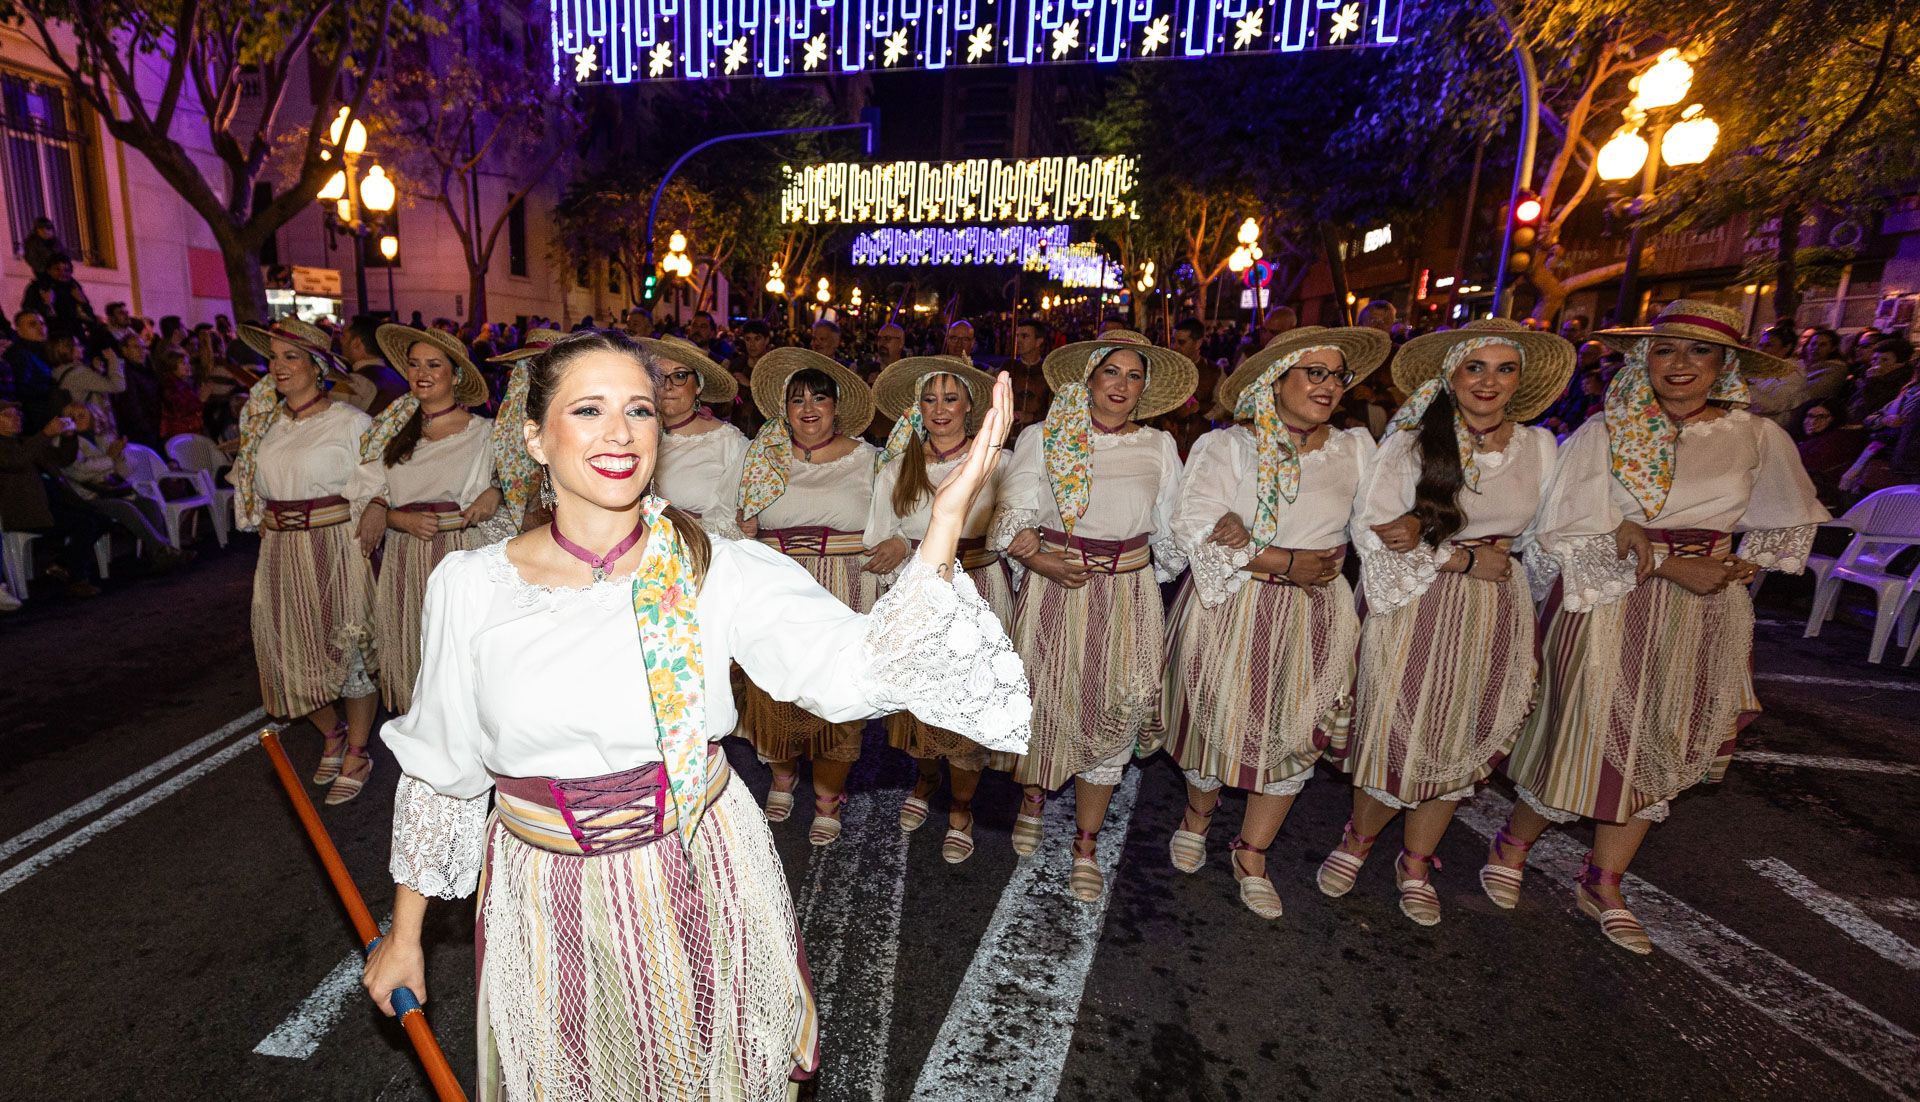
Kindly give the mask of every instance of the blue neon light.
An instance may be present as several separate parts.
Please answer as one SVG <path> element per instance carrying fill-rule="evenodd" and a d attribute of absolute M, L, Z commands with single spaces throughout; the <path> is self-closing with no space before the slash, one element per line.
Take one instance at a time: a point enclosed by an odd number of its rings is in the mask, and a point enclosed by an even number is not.
<path fill-rule="evenodd" d="M 1403 0 L 550 0 L 551 32 L 556 79 L 601 83 L 842 73 L 1239 55 L 1387 45 L 1399 40 Z"/>

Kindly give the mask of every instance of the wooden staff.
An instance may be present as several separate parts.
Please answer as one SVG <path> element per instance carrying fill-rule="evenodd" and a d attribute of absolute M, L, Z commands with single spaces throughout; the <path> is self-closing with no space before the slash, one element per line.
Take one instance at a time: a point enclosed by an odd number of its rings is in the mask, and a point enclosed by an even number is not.
<path fill-rule="evenodd" d="M 380 940 L 380 932 L 275 733 L 265 729 L 258 735 L 298 816 L 352 922 L 364 953 L 370 953 Z M 467 1102 L 467 1096 L 437 1043 L 416 996 L 408 988 L 400 987 L 391 992 L 390 1000 L 404 1030 L 413 1045 L 441 1102 Z"/>

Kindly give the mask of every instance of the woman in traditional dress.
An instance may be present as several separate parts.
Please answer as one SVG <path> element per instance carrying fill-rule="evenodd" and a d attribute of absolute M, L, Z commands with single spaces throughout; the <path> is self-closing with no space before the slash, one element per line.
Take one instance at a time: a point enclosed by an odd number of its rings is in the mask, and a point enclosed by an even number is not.
<path fill-rule="evenodd" d="M 1348 388 L 1381 366 L 1392 348 L 1386 333 L 1370 328 L 1303 327 L 1290 331 L 1251 356 L 1222 384 L 1217 398 L 1238 423 L 1200 436 L 1186 465 L 1172 529 L 1188 556 L 1191 572 L 1172 609 L 1164 692 L 1169 751 L 1187 778 L 1187 809 L 1169 844 L 1172 865 L 1191 874 L 1204 864 L 1206 835 L 1223 784 L 1247 790 L 1247 809 L 1229 856 L 1242 901 L 1261 918 L 1280 918 L 1283 905 L 1265 869 L 1265 856 L 1329 738 L 1347 722 L 1359 626 L 1351 588 L 1341 575 L 1349 523 L 1376 445 L 1365 428 L 1334 431 L 1326 426 Z"/>
<path fill-rule="evenodd" d="M 870 389 L 852 371 L 823 355 L 796 347 L 767 352 L 755 367 L 750 384 L 754 400 L 766 420 L 749 447 L 744 462 L 740 509 L 745 534 L 797 560 L 821 585 L 855 612 L 867 612 L 879 597 L 879 580 L 897 561 L 869 570 L 863 537 L 871 499 L 875 449 L 858 437 L 874 416 Z M 766 805 L 767 820 L 780 823 L 790 816 L 798 781 L 797 758 L 812 761 L 815 814 L 807 837 L 821 847 L 839 838 L 847 777 L 860 752 L 861 722 L 830 722 L 748 680 L 743 730 L 773 774 Z"/>
<path fill-rule="evenodd" d="M 904 561 L 926 535 L 935 489 L 960 468 L 971 439 L 987 410 L 994 379 L 956 357 L 928 356 L 899 359 L 880 374 L 874 388 L 876 406 L 894 424 L 879 458 L 864 542 L 871 550 L 874 567 Z M 971 803 L 991 754 L 961 734 L 928 725 L 907 711 L 887 717 L 889 743 L 916 759 L 919 778 L 898 814 L 902 831 L 916 831 L 930 815 L 929 799 L 940 784 L 940 761 L 946 760 L 951 776 L 951 797 L 942 853 L 947 863 L 963 863 L 974 850 Z M 1011 623 L 1012 589 L 1005 565 L 985 544 L 1004 466 L 1000 464 L 976 499 L 964 525 L 958 549 L 962 567 L 1005 627 Z M 998 767 L 1010 768 L 1013 760 L 1007 757 Z"/>
<path fill-rule="evenodd" d="M 325 802 L 337 805 L 357 795 L 373 770 L 368 748 L 377 704 L 369 563 L 356 547 L 347 490 L 359 464 L 359 444 L 371 421 L 358 407 L 330 397 L 332 384 L 345 384 L 346 374 L 331 354 L 325 332 L 291 317 L 264 327 L 242 325 L 242 338 L 267 360 L 268 373 L 252 387 L 241 419 L 241 444 L 228 477 L 236 489 L 235 508 L 238 528 L 262 533 L 253 591 L 251 623 L 265 711 L 277 717 L 306 717 L 325 737 L 313 783 L 330 786 Z"/>
<path fill-rule="evenodd" d="M 1367 610 L 1361 639 L 1354 723 L 1330 750 L 1354 779 L 1353 810 L 1340 844 L 1324 861 L 1316 878 L 1323 893 L 1338 897 L 1350 891 L 1377 835 L 1402 809 L 1408 812 L 1402 849 L 1395 865 L 1401 911 L 1414 922 L 1428 927 L 1441 921 L 1440 898 L 1430 882 L 1435 850 L 1460 801 L 1470 797 L 1510 747 L 1531 706 L 1536 678 L 1533 606 L 1526 573 L 1513 565 L 1533 545 L 1532 524 L 1555 459 L 1556 439 L 1545 429 L 1524 426 L 1563 393 L 1577 356 L 1570 342 L 1498 318 L 1416 338 L 1400 348 L 1392 366 L 1395 384 L 1411 396 L 1389 425 L 1351 529 L 1362 558 L 1362 596 Z"/>
<path fill-rule="evenodd" d="M 712 535 L 740 539 L 738 504 L 743 466 L 748 440 L 726 420 L 717 419 L 708 409 L 709 405 L 730 406 L 739 388 L 729 371 L 704 354 L 694 343 L 677 337 L 640 338 L 642 345 L 669 364 L 660 404 L 664 433 L 656 475 L 656 492 L 696 519 Z"/>
<path fill-rule="evenodd" d="M 585 332 L 562 339 L 530 364 L 526 446 L 544 468 L 554 522 L 509 541 L 449 555 L 429 581 L 422 666 L 412 710 L 384 731 L 404 773 L 396 797 L 391 871 L 397 883 L 391 930 L 369 957 L 362 982 L 384 1011 L 397 985 L 427 995 L 420 935 L 428 899 L 478 890 L 479 1099 L 730 1099 L 771 1102 L 787 1098 L 789 1075 L 816 1064 L 816 1019 L 783 870 L 763 819 L 716 744 L 735 724 L 726 670 L 737 659 L 769 691 L 843 721 L 909 708 L 991 746 L 1020 749 L 1028 712 L 1020 665 L 992 613 L 951 565 L 970 500 L 985 480 L 1007 426 L 1011 392 L 1003 382 L 968 464 L 943 487 L 920 556 L 868 617 L 853 613 L 788 559 L 754 543 L 717 539 L 647 490 L 659 447 L 661 363 L 620 333 Z"/>
<path fill-rule="evenodd" d="M 1033 746 L 1013 774 L 1026 791 L 1013 829 L 1013 848 L 1024 857 L 1038 849 L 1045 795 L 1074 780 L 1076 824 L 1070 887 L 1082 901 L 1098 901 L 1105 887 L 1095 851 L 1111 796 L 1136 748 L 1147 753 L 1159 748 L 1164 612 L 1156 581 L 1171 582 L 1185 563 L 1171 526 L 1182 466 L 1171 435 L 1139 423 L 1178 407 L 1193 391 L 1197 373 L 1192 361 L 1129 330 L 1110 330 L 1096 339 L 1058 348 L 1043 361 L 1043 373 L 1055 396 L 1046 421 L 1020 435 L 989 540 L 1030 573 L 1016 601 L 1015 640 L 1035 690 Z"/>
<path fill-rule="evenodd" d="M 370 558 L 382 548 L 374 591 L 374 635 L 381 662 L 379 678 L 383 703 L 395 715 L 408 711 L 420 653 L 420 615 L 429 575 L 447 553 L 490 543 L 479 526 L 493 516 L 503 499 L 495 485 L 491 421 L 467 411 L 486 402 L 486 385 L 457 340 L 442 332 L 386 323 L 375 336 L 386 359 L 402 365 L 411 389 L 380 413 L 360 443 L 361 464 L 346 495 L 358 517 L 358 546 Z"/>
<path fill-rule="evenodd" d="M 528 362 L 568 335 L 552 328 L 531 328 L 519 348 L 489 358 L 487 362 L 509 366 L 509 376 L 493 421 L 492 436 L 496 481 L 503 495 L 503 506 L 484 527 L 488 542 L 495 542 L 546 523 L 539 467 L 526 450 L 523 431 L 528 387 Z"/>
<path fill-rule="evenodd" d="M 1785 430 L 1746 411 L 1746 379 L 1793 373 L 1792 363 L 1741 347 L 1738 313 L 1698 300 L 1675 300 L 1647 327 L 1596 334 L 1628 357 L 1608 389 L 1604 417 L 1587 421 L 1566 443 L 1538 525 L 1540 545 L 1559 569 L 1559 583 L 1545 610 L 1541 700 L 1504 767 L 1522 797 L 1491 848 L 1481 882 L 1502 908 L 1516 904 L 1528 849 L 1551 823 L 1593 819 L 1596 839 L 1576 883 L 1577 904 L 1618 945 L 1644 955 L 1651 944 L 1621 898 L 1619 883 L 1651 824 L 1665 819 L 1671 799 L 1698 783 L 1721 780 L 1738 733 L 1759 711 L 1751 679 L 1753 616 L 1747 584 L 1759 569 L 1801 571 L 1817 525 L 1828 518 Z"/>

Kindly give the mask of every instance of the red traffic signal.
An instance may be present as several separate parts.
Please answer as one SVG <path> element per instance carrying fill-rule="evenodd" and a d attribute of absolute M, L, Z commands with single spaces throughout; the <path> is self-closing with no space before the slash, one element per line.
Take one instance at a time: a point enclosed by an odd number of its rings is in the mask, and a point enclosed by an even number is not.
<path fill-rule="evenodd" d="M 1530 225 L 1538 222 L 1543 213 L 1543 206 L 1538 196 L 1523 192 L 1513 209 L 1513 219 L 1517 224 Z"/>

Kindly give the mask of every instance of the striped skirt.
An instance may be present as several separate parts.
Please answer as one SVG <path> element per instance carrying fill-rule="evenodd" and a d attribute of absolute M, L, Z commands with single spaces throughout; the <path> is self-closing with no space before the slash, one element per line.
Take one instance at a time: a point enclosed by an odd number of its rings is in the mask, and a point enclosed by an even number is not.
<path fill-rule="evenodd" d="M 1662 579 L 1650 579 L 1618 602 L 1580 614 L 1560 609 L 1558 589 L 1545 610 L 1541 706 L 1528 723 L 1502 770 L 1548 808 L 1608 822 L 1622 822 L 1698 783 L 1722 780 L 1739 731 L 1760 712 L 1751 677 L 1753 610 L 1748 590 L 1736 585 L 1710 596 L 1699 596 Z"/>
<path fill-rule="evenodd" d="M 745 784 L 732 779 L 723 759 L 691 851 L 665 826 L 666 836 L 634 848 L 584 855 L 571 842 L 569 824 L 549 801 L 511 797 L 503 781 L 481 882 L 477 930 L 479 1098 L 557 1102 L 624 1099 L 715 1099 L 784 1102 L 793 1072 L 817 1065 L 817 1017 L 784 872 L 763 817 Z"/>
<path fill-rule="evenodd" d="M 340 699 L 351 675 L 375 669 L 371 598 L 371 568 L 354 540 L 352 524 L 341 523 L 319 528 L 286 530 L 262 529 L 251 604 L 251 624 L 264 709 L 272 716 L 299 718 Z"/>
<path fill-rule="evenodd" d="M 1191 582 L 1184 584 L 1172 610 L 1164 686 L 1168 751 L 1182 768 L 1255 793 L 1312 768 L 1331 736 L 1343 736 L 1348 722 L 1359 626 L 1351 588 L 1342 576 L 1325 585 L 1310 588 L 1251 579 L 1221 605 L 1207 609 L 1196 596 Z"/>
<path fill-rule="evenodd" d="M 863 722 L 831 724 L 797 705 L 776 700 L 748 681 L 740 733 L 750 740 L 762 760 L 782 763 L 800 757 L 847 761 L 858 760 Z M 867 613 L 879 598 L 879 576 L 860 570 L 866 558 L 859 554 L 799 555 L 792 555 L 827 590 L 856 612 Z"/>
<path fill-rule="evenodd" d="M 376 578 L 373 604 L 374 637 L 380 660 L 379 683 L 384 704 L 394 715 L 404 714 L 410 707 L 412 688 L 420 666 L 421 616 L 429 574 L 450 551 L 478 548 L 487 543 L 478 527 L 437 532 L 430 541 L 422 541 L 403 532 L 390 531 L 386 534 L 380 570 Z"/>
<path fill-rule="evenodd" d="M 1353 783 L 1397 806 L 1411 806 L 1467 788 L 1486 778 L 1512 745 L 1532 706 L 1537 676 L 1533 608 L 1525 572 L 1516 568 L 1505 582 L 1492 582 L 1441 572 L 1423 595 L 1398 609 L 1367 615 L 1361 634 L 1354 721 L 1348 739 L 1332 741 L 1328 754 L 1352 775 Z"/>
<path fill-rule="evenodd" d="M 1162 731 L 1160 704 L 1165 614 L 1153 571 L 1145 568 L 1117 574 L 1094 572 L 1085 586 L 1072 590 L 1030 573 L 1016 601 L 1013 641 L 1025 664 L 1033 697 L 1030 746 L 1013 771 L 1015 782 L 1054 791 L 1075 776 L 1130 749 L 1157 749 Z"/>
<path fill-rule="evenodd" d="M 988 767 L 1011 772 L 1019 756 L 1005 752 L 990 752 L 962 735 L 926 724 L 907 711 L 888 715 L 886 725 L 889 745 L 906 752 L 915 759 L 946 759 L 957 768 L 976 771 Z M 976 566 L 967 566 L 966 572 L 981 597 L 994 612 L 1004 628 L 1009 630 L 1013 617 L 1013 595 L 1007 570 L 997 556 Z M 963 565 L 969 560 L 963 555 Z"/>

